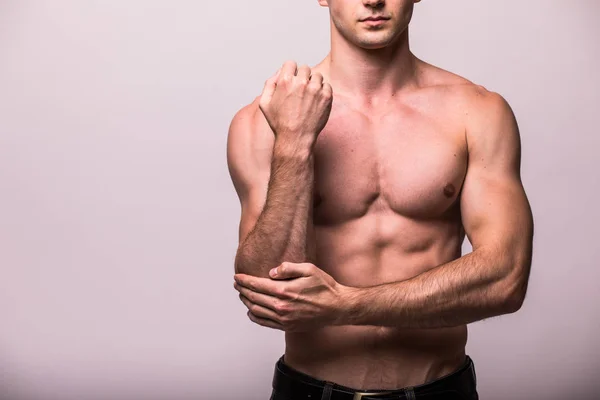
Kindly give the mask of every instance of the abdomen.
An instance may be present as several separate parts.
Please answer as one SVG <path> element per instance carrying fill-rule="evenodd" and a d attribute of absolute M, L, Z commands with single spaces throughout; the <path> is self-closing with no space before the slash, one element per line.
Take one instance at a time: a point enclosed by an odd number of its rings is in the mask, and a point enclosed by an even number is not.
<path fill-rule="evenodd" d="M 367 387 L 384 389 L 402 387 L 431 379 L 454 369 L 456 364 L 461 362 L 467 341 L 467 326 L 437 329 L 408 329 L 368 326 L 330 326 L 316 331 L 301 333 L 286 332 L 286 363 L 294 368 L 319 379 L 330 381 L 354 388 L 363 388 Z"/>

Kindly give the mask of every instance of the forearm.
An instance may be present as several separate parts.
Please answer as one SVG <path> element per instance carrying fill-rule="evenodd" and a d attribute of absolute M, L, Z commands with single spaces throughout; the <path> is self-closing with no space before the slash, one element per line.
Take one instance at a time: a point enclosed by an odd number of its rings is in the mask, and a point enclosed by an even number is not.
<path fill-rule="evenodd" d="M 508 263 L 499 261 L 499 257 L 495 257 L 482 251 L 473 251 L 465 256 L 437 267 L 408 280 L 364 288 L 351 288 L 347 303 L 347 312 L 344 323 L 356 325 L 368 325 L 389 326 L 405 328 L 439 328 L 456 326 L 507 313 L 514 311 L 514 293 L 518 292 L 516 285 L 509 279 L 511 267 Z"/>
<path fill-rule="evenodd" d="M 254 227 L 240 246 L 237 253 L 235 265 L 236 273 L 243 273 L 256 276 L 267 277 L 269 270 L 284 261 L 297 262 L 305 262 L 311 258 L 311 247 L 308 239 L 314 235 L 312 224 L 312 191 L 314 183 L 314 176 L 313 157 L 309 147 L 299 144 L 276 140 L 274 148 L 269 185 L 265 205 Z"/>

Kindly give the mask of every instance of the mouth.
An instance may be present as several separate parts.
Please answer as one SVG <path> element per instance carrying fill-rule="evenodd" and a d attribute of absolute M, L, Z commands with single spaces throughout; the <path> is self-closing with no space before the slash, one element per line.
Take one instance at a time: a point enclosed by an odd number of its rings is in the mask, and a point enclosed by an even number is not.
<path fill-rule="evenodd" d="M 365 19 L 360 20 L 360 22 L 368 26 L 372 27 L 376 27 L 386 24 L 384 23 L 390 19 L 391 18 L 381 17 L 383 16 L 380 16 L 376 17 L 369 17 Z"/>
<path fill-rule="evenodd" d="M 377 17 L 370 17 L 360 20 L 362 22 L 372 22 L 385 21 L 391 19 L 388 17 L 379 16 Z"/>

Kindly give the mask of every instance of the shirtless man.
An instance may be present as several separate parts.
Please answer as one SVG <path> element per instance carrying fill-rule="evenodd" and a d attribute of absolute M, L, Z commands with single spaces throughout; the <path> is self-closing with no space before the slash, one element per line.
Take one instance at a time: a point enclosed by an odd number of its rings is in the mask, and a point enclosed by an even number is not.
<path fill-rule="evenodd" d="M 408 26 L 416 0 L 318 0 L 321 6 L 329 7 L 331 22 L 331 50 L 324 60 L 312 68 L 289 61 L 267 82 L 261 95 L 234 115 L 229 131 L 227 157 L 231 176 L 242 205 L 234 285 L 255 324 L 285 331 L 285 353 L 276 363 L 271 400 L 322 399 L 478 399 L 474 361 L 465 353 L 468 323 L 517 311 L 524 302 L 532 256 L 533 218 L 520 176 L 520 135 L 512 110 L 500 95 L 416 58 L 409 49 Z M 466 233 L 474 251 L 461 257 L 461 247 Z"/>

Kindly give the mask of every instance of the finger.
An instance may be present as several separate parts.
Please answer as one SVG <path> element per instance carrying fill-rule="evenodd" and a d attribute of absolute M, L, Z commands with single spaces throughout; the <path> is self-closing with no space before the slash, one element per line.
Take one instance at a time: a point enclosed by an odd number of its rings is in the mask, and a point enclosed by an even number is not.
<path fill-rule="evenodd" d="M 252 291 L 257 292 L 276 297 L 281 297 L 278 295 L 282 290 L 282 283 L 271 280 L 273 279 L 259 277 L 243 274 L 235 274 L 234 277 L 235 281 L 240 285 L 252 290 Z"/>
<path fill-rule="evenodd" d="M 280 74 L 279 74 L 277 82 L 287 81 L 289 82 L 296 74 L 297 70 L 297 66 L 296 62 L 292 61 L 286 61 L 282 66 Z"/>
<path fill-rule="evenodd" d="M 310 67 L 306 65 L 303 65 L 298 68 L 297 75 L 297 77 L 303 81 L 309 82 L 308 81 L 310 80 L 311 72 L 311 71 Z"/>
<path fill-rule="evenodd" d="M 323 84 L 323 78 L 322 74 L 318 73 L 314 73 L 311 77 L 308 86 L 312 93 L 318 93 L 322 90 Z"/>
<path fill-rule="evenodd" d="M 311 276 L 315 274 L 315 265 L 308 263 L 295 263 L 285 262 L 280 265 L 269 272 L 270 277 L 274 279 L 290 279 L 302 277 L 307 277 Z"/>
<path fill-rule="evenodd" d="M 246 297 L 240 293 L 239 297 L 242 302 L 248 309 L 251 313 L 258 317 L 269 319 L 275 322 L 279 323 L 279 316 L 272 310 L 255 303 L 251 301 Z"/>
<path fill-rule="evenodd" d="M 324 83 L 323 86 L 323 93 L 326 98 L 331 99 L 333 96 L 333 91 L 332 86 L 328 83 Z"/>
<path fill-rule="evenodd" d="M 236 284 L 234 286 L 239 293 L 253 303 L 269 309 L 275 312 L 276 310 L 275 304 L 278 300 L 278 298 L 261 293 L 253 291 L 245 287 Z"/>
<path fill-rule="evenodd" d="M 276 89 L 278 76 L 279 74 L 279 70 L 278 73 L 270 78 L 266 81 L 262 92 L 260 102 L 261 106 L 263 106 L 270 103 L 271 100 Z"/>
<path fill-rule="evenodd" d="M 274 321 L 267 319 L 262 318 L 255 316 L 254 316 L 249 310 L 247 314 L 251 321 L 252 321 L 262 326 L 280 330 L 284 330 L 282 325 Z"/>
<path fill-rule="evenodd" d="M 313 84 L 318 86 L 319 88 L 322 87 L 324 79 L 322 74 L 317 72 L 316 72 L 314 73 L 313 73 L 310 79 L 310 84 Z"/>

